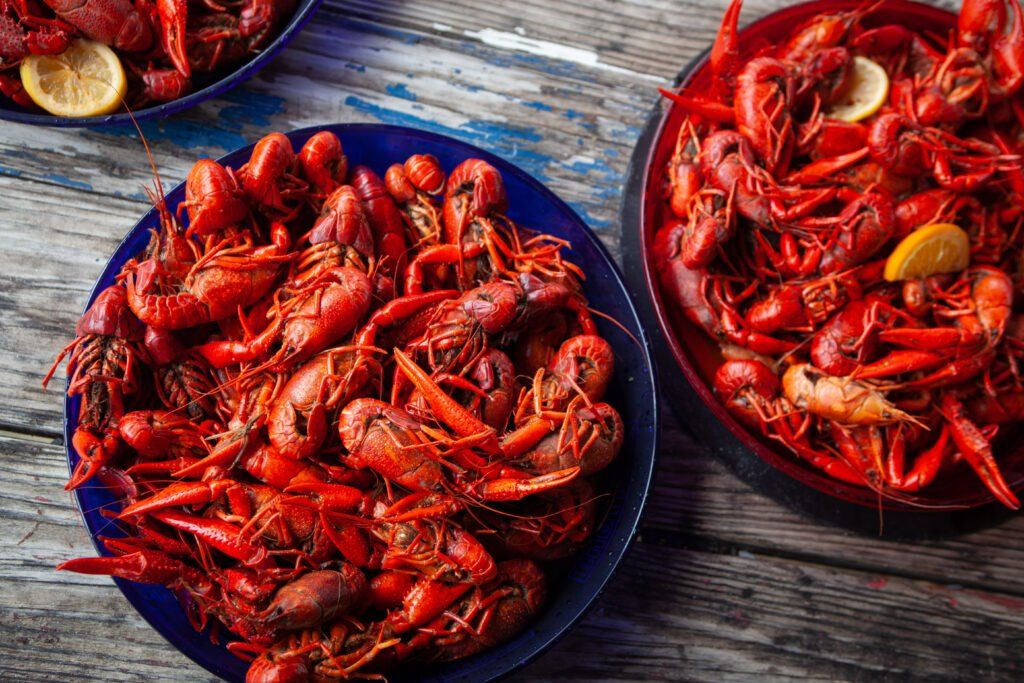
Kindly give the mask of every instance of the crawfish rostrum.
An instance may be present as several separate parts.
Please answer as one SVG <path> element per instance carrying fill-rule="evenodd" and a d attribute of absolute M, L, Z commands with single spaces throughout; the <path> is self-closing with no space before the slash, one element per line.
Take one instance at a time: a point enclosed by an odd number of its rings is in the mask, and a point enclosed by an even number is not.
<path fill-rule="evenodd" d="M 20 81 L 18 66 L 29 54 L 50 55 L 63 53 L 75 38 L 87 38 L 108 45 L 120 56 L 126 67 L 129 88 L 126 100 L 130 107 L 141 107 L 154 102 L 166 102 L 180 98 L 193 90 L 193 79 L 207 81 L 212 72 L 228 69 L 267 46 L 294 11 L 297 0 L 243 0 L 239 2 L 219 3 L 211 0 L 0 0 L 0 93 L 23 107 L 37 109 Z"/>
<path fill-rule="evenodd" d="M 391 168 L 383 179 L 366 167 L 349 168 L 341 143 L 331 132 L 320 132 L 296 153 L 287 137 L 273 132 L 256 145 L 248 163 L 234 170 L 204 158 L 191 169 L 177 215 L 155 191 L 160 222 L 145 250 L 125 264 L 116 283 L 101 293 L 77 326 L 77 339 L 57 359 L 69 358 L 70 393 L 82 399 L 74 443 L 80 460 L 67 487 L 112 486 L 125 500 L 115 519 L 130 535 L 103 539 L 111 557 L 71 559 L 59 568 L 168 586 L 175 591 L 196 628 L 219 624 L 235 635 L 229 648 L 252 661 L 248 681 L 299 681 L 378 675 L 409 661 L 449 660 L 470 655 L 514 636 L 544 604 L 547 566 L 576 552 L 596 527 L 597 474 L 617 456 L 625 429 L 617 410 L 603 401 L 615 360 L 582 295 L 579 269 L 561 257 L 565 243 L 513 223 L 501 176 L 488 162 L 469 158 L 447 175 L 433 156 L 417 155 Z"/>
<path fill-rule="evenodd" d="M 955 27 L 945 36 L 872 20 L 881 3 L 866 3 L 850 11 L 818 15 L 772 45 L 740 45 L 736 30 L 741 0 L 732 1 L 708 60 L 705 77 L 676 92 L 664 92 L 684 113 L 666 175 L 666 219 L 656 232 L 653 249 L 663 291 L 685 316 L 719 344 L 722 354 L 712 383 L 717 396 L 740 421 L 832 477 L 911 504 L 929 504 L 921 490 L 967 471 L 956 465 L 965 461 L 1000 503 L 1017 510 L 1020 501 L 1005 481 L 992 445 L 996 435 L 1024 419 L 1024 386 L 1020 372 L 1024 320 L 1014 304 L 1021 291 L 1024 124 L 1024 17 L 1018 0 L 965 0 Z M 968 232 L 970 265 L 960 272 L 894 282 L 883 281 L 884 265 L 894 245 L 922 225 L 953 222 Z M 881 108 L 855 123 L 827 116 L 846 86 L 857 59 L 871 59 L 887 73 L 891 88 Z"/>

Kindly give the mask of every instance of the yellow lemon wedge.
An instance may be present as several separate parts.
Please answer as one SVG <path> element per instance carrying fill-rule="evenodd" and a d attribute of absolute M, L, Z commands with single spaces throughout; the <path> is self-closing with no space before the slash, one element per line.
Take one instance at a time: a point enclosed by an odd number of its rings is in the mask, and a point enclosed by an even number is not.
<path fill-rule="evenodd" d="M 125 72 L 118 56 L 106 45 L 91 40 L 79 39 L 72 42 L 66 51 L 57 55 L 29 55 L 21 62 L 20 75 L 26 91 L 35 103 L 50 113 L 58 116 L 83 117 L 108 114 L 118 109 L 126 92 L 127 84 Z"/>
<path fill-rule="evenodd" d="M 870 59 L 860 56 L 855 56 L 849 82 L 837 99 L 826 111 L 826 115 L 849 122 L 856 122 L 871 116 L 881 108 L 888 99 L 889 89 L 889 78 L 883 67 Z"/>
<path fill-rule="evenodd" d="M 964 269 L 969 265 L 970 249 L 968 234 L 959 226 L 948 223 L 936 223 L 923 226 L 906 236 L 896 247 L 887 260 L 884 271 L 884 278 L 888 281 L 894 281 L 925 277 L 936 274 L 956 272 Z"/>

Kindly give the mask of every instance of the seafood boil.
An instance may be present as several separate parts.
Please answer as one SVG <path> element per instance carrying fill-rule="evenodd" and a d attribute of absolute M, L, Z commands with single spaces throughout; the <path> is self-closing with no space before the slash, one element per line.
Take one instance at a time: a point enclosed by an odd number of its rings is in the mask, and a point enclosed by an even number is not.
<path fill-rule="evenodd" d="M 27 89 L 19 68 L 25 60 L 47 55 L 62 55 L 80 41 L 108 46 L 124 66 L 127 88 L 123 102 L 133 108 L 177 99 L 194 90 L 194 81 L 208 81 L 210 74 L 229 68 L 265 48 L 274 38 L 295 9 L 295 0 L 246 0 L 221 4 L 210 0 L 0 0 L 0 93 L 20 106 L 35 110 L 38 104 Z"/>
<path fill-rule="evenodd" d="M 98 294 L 46 379 L 67 359 L 69 394 L 81 400 L 73 444 L 79 458 L 66 488 L 108 486 L 124 501 L 121 509 L 108 511 L 111 523 L 128 534 L 100 538 L 109 556 L 72 559 L 58 568 L 167 586 L 175 593 L 194 627 L 228 640 L 229 650 L 249 661 L 249 682 L 380 678 L 404 664 L 465 658 L 514 637 L 543 609 L 553 567 L 576 552 L 595 530 L 605 483 L 600 475 L 619 455 L 626 428 L 616 408 L 605 401 L 616 359 L 581 291 L 582 271 L 564 256 L 566 241 L 516 225 L 500 172 L 484 160 L 467 159 L 450 170 L 425 153 L 395 162 L 382 177 L 366 166 L 350 166 L 338 136 L 322 130 L 296 151 L 287 136 L 273 132 L 257 142 L 247 163 L 236 169 L 203 158 L 188 172 L 182 204 L 168 207 L 158 180 L 152 196 L 161 221 L 144 251 L 124 265 L 115 283 Z"/>
<path fill-rule="evenodd" d="M 732 0 L 704 68 L 706 74 L 665 95 L 682 114 L 665 173 L 664 219 L 656 229 L 652 251 L 662 293 L 673 307 L 717 343 L 720 351 L 711 381 L 715 394 L 740 423 L 833 479 L 872 490 L 881 497 L 917 506 L 931 506 L 928 491 L 957 478 L 975 477 L 1007 508 L 1018 509 L 1021 503 L 1004 476 L 1006 454 L 1024 418 L 1024 383 L 1020 366 L 1024 324 L 1019 302 L 1024 291 L 1024 13 L 1017 0 L 965 0 L 955 24 L 945 33 L 886 23 L 875 16 L 886 3 L 869 1 L 845 11 L 827 11 L 788 29 L 782 40 L 742 43 L 737 28 L 742 0 Z"/>

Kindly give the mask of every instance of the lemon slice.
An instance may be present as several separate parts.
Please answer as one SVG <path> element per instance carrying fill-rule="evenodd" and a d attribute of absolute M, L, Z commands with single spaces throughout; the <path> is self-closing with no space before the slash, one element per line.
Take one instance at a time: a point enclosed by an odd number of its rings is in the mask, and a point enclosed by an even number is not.
<path fill-rule="evenodd" d="M 21 62 L 20 75 L 26 91 L 35 103 L 53 115 L 75 117 L 98 116 L 113 112 L 120 107 L 127 85 L 125 73 L 118 56 L 107 45 L 90 40 L 80 39 L 72 42 L 66 51 L 57 55 L 29 55 Z"/>
<path fill-rule="evenodd" d="M 888 281 L 893 281 L 925 277 L 936 274 L 955 272 L 965 269 L 969 264 L 970 255 L 968 234 L 959 226 L 948 223 L 936 223 L 922 226 L 904 238 L 896 247 L 887 260 L 884 271 L 884 278 Z"/>
<path fill-rule="evenodd" d="M 850 81 L 834 103 L 832 103 L 826 112 L 828 116 L 850 122 L 857 122 L 870 116 L 879 110 L 888 99 L 889 87 L 889 78 L 883 67 L 870 59 L 855 55 Z"/>

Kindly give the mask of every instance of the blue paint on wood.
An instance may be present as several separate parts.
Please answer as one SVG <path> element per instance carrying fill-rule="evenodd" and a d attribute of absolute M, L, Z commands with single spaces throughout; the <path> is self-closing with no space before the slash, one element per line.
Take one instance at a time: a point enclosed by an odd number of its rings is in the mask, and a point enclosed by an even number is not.
<path fill-rule="evenodd" d="M 344 100 L 347 105 L 384 123 L 414 127 L 454 137 L 472 143 L 501 155 L 520 166 L 539 179 L 546 181 L 550 179 L 546 169 L 556 161 L 549 156 L 524 147 L 522 143 L 537 143 L 543 138 L 535 129 L 498 122 L 482 121 L 470 121 L 459 127 L 453 127 L 410 113 L 393 110 L 351 95 Z"/>
<path fill-rule="evenodd" d="M 179 118 L 164 119 L 159 121 L 143 123 L 141 127 L 149 142 L 167 142 L 186 149 L 202 148 L 206 149 L 219 148 L 225 151 L 231 151 L 249 142 L 243 132 L 246 127 L 264 129 L 270 126 L 274 116 L 285 110 L 285 99 L 246 88 L 238 88 L 213 101 L 225 103 L 220 109 L 218 125 L 213 126 L 205 122 Z M 104 128 L 101 133 L 119 137 L 136 138 L 138 134 L 133 125 Z"/>
<path fill-rule="evenodd" d="M 385 91 L 392 96 L 411 101 L 416 101 L 417 97 L 414 92 L 409 91 L 405 84 L 397 83 L 399 84 L 389 84 L 385 86 Z"/>
<path fill-rule="evenodd" d="M 460 51 L 470 54 L 483 60 L 492 65 L 505 68 L 510 67 L 524 67 L 539 71 L 551 76 L 561 77 L 587 83 L 595 83 L 596 79 L 593 71 L 575 63 L 528 53 L 518 52 L 500 51 L 477 42 L 469 41 L 463 41 L 459 43 Z M 580 89 L 578 85 L 566 83 L 566 88 Z"/>
<path fill-rule="evenodd" d="M 147 122 L 140 125 L 147 140 L 151 143 L 161 143 L 166 142 L 186 149 L 201 148 L 207 149 L 218 148 L 229 151 L 245 144 L 245 138 L 238 132 L 212 127 L 208 123 L 179 119 L 170 119 L 153 122 Z M 138 134 L 133 125 L 113 126 L 103 130 L 103 134 L 119 137 L 137 139 Z"/>
<path fill-rule="evenodd" d="M 55 173 L 51 173 L 41 176 L 42 179 L 63 186 L 90 191 L 93 189 L 92 185 L 83 181 L 73 179 L 61 174 Z"/>
<path fill-rule="evenodd" d="M 540 111 L 552 111 L 552 106 L 544 102 L 538 101 L 523 101 L 522 105 Z"/>
<path fill-rule="evenodd" d="M 17 178 L 22 176 L 23 172 L 19 169 L 3 165 L 0 165 L 0 176 L 3 176 Z"/>
<path fill-rule="evenodd" d="M 227 93 L 222 99 L 226 100 L 232 104 L 221 108 L 220 117 L 235 123 L 240 130 L 243 125 L 250 125 L 263 127 L 271 125 L 272 117 L 284 111 L 286 104 L 286 99 L 246 88 L 240 88 Z"/>

